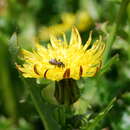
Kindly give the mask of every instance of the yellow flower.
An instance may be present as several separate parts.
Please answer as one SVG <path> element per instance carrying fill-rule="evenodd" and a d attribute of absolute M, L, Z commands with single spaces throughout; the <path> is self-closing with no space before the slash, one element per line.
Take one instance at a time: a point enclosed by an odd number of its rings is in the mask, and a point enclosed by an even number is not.
<path fill-rule="evenodd" d="M 93 23 L 93 21 L 91 17 L 88 13 L 89 12 L 84 11 L 80 11 L 76 14 L 76 18 L 77 18 L 75 22 L 76 26 L 77 26 L 78 30 L 83 31 L 88 30 L 86 29 L 90 29 L 89 28 Z"/>
<path fill-rule="evenodd" d="M 83 31 L 88 30 L 93 23 L 93 21 L 91 17 L 88 12 L 84 11 L 79 11 L 75 14 L 71 13 L 65 13 L 61 14 L 61 19 L 62 23 L 53 25 L 48 27 L 46 26 L 41 27 L 39 30 L 38 37 L 42 40 L 49 40 L 50 36 L 49 38 L 50 34 L 53 34 L 55 36 L 61 36 L 63 32 L 64 33 L 66 32 L 75 25 L 78 29 L 79 31 Z"/>
<path fill-rule="evenodd" d="M 49 37 L 50 35 L 59 36 L 61 35 L 68 30 L 74 25 L 75 19 L 75 15 L 70 13 L 63 13 L 61 17 L 62 21 L 62 23 L 60 24 L 53 25 L 48 27 L 44 26 L 41 28 L 40 27 L 39 34 L 40 35 L 38 35 L 41 40 L 47 40 L 51 37 Z"/>
<path fill-rule="evenodd" d="M 102 57 L 103 51 L 104 53 L 105 44 L 103 43 L 101 38 L 95 42 L 94 43 L 90 49 L 91 37 L 91 32 L 88 40 L 84 46 L 82 44 L 81 38 L 79 33 L 75 26 L 72 30 L 71 38 L 70 39 L 70 43 L 67 42 L 65 35 L 63 35 L 64 40 L 60 40 L 53 36 L 50 37 L 51 44 L 48 44 L 47 48 L 44 47 L 37 43 L 36 45 L 36 49 L 32 52 L 31 52 L 24 50 L 22 52 L 24 61 L 26 62 L 22 65 L 24 66 L 17 65 L 18 69 L 22 72 L 24 77 L 31 78 L 43 78 L 52 80 L 57 81 L 68 78 L 71 78 L 77 80 L 81 78 L 79 77 L 90 77 L 94 76 L 101 66 Z"/>

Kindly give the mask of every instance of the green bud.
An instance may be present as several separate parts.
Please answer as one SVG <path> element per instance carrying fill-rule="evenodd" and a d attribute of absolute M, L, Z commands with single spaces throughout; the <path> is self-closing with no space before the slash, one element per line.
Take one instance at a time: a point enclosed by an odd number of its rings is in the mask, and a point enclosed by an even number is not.
<path fill-rule="evenodd" d="M 73 104 L 75 102 L 79 99 L 80 95 L 79 89 L 75 80 L 71 79 L 64 79 L 58 82 L 56 80 L 55 85 L 55 93 L 54 95 L 56 99 L 60 104 L 69 105 Z"/>

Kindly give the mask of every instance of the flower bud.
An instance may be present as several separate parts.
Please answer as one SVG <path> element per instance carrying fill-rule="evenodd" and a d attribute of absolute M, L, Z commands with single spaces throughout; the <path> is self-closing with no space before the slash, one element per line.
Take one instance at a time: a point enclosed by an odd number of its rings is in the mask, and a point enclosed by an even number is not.
<path fill-rule="evenodd" d="M 71 79 L 62 79 L 64 80 L 56 81 L 55 84 L 55 93 L 54 95 L 56 99 L 59 103 L 59 104 L 70 105 L 77 101 L 79 99 L 80 95 L 79 89 L 75 80 Z"/>

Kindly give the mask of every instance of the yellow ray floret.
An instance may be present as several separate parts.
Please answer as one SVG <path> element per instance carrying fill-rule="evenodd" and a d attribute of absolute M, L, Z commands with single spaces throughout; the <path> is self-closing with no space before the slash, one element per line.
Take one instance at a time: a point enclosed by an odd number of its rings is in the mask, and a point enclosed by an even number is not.
<path fill-rule="evenodd" d="M 101 38 L 95 42 L 92 46 L 93 47 L 89 47 L 91 42 L 91 32 L 88 40 L 84 46 L 82 44 L 81 38 L 79 33 L 75 26 L 72 30 L 71 38 L 70 39 L 70 43 L 67 42 L 65 35 L 63 35 L 63 41 L 58 39 L 54 36 L 51 36 L 51 40 L 50 38 L 51 43 L 46 48 L 41 45 L 37 43 L 36 46 L 36 50 L 32 52 L 31 52 L 24 50 L 22 52 L 25 62 L 22 66 L 18 65 L 17 66 L 18 69 L 22 72 L 24 77 L 33 78 L 44 78 L 58 81 L 67 78 L 72 78 L 76 80 L 77 80 L 81 77 L 90 77 L 94 76 L 101 66 L 102 57 L 103 51 L 104 53 L 105 44 L 103 43 Z"/>

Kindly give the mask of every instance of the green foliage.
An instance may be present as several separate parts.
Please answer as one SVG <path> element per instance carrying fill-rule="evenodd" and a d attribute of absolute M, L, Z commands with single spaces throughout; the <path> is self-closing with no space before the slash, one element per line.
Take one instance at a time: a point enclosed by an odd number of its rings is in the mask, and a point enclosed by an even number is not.
<path fill-rule="evenodd" d="M 60 127 L 54 119 L 53 116 L 52 111 L 53 113 L 52 109 L 54 109 L 54 106 L 50 104 L 49 104 L 41 97 L 40 92 L 41 94 L 39 87 L 38 89 L 34 81 L 27 79 L 28 80 L 23 79 L 23 81 L 26 86 L 26 88 L 27 86 L 29 90 L 34 104 L 41 118 L 41 121 L 42 119 L 44 126 L 45 124 L 45 129 L 48 130 L 60 130 Z"/>
<path fill-rule="evenodd" d="M 112 108 L 113 104 L 114 103 L 116 99 L 114 98 L 105 109 L 101 112 L 95 117 L 94 118 L 89 120 L 86 124 L 86 126 L 82 126 L 84 127 L 80 129 L 84 130 L 93 130 L 98 126 L 99 126 L 100 121 L 101 121 L 110 110 Z"/>
<path fill-rule="evenodd" d="M 119 60 L 119 55 L 118 54 L 114 56 L 109 60 L 108 61 L 103 67 L 99 73 L 99 75 L 102 75 L 110 70 L 112 65 L 118 62 Z"/>
<path fill-rule="evenodd" d="M 19 50 L 20 52 L 20 47 L 18 46 L 17 35 L 18 34 L 14 33 L 9 41 L 9 51 L 12 57 L 13 62 L 16 62 L 16 59 L 18 58 Z"/>
<path fill-rule="evenodd" d="M 130 80 L 130 8 L 130 0 L 77 0 L 79 1 L 71 0 L 1 0 L 0 3 L 0 72 L 1 76 L 0 81 L 0 130 L 73 130 L 99 130 L 103 129 L 118 130 L 129 130 L 130 128 L 130 86 L 129 88 Z M 89 13 L 93 20 L 93 25 L 84 31 L 80 32 L 83 39 L 83 43 L 85 43 L 90 30 L 93 30 L 93 40 L 97 39 L 101 35 L 103 36 L 103 40 L 106 44 L 105 52 L 101 69 L 93 78 L 82 78 L 77 82 L 80 92 L 80 98 L 71 106 L 59 105 L 54 95 L 55 91 L 55 83 L 51 81 L 43 79 L 23 79 L 22 77 L 16 68 L 15 63 L 20 63 L 19 54 L 21 48 L 25 48 L 32 51 L 35 47 L 34 38 L 39 39 L 39 33 L 42 27 L 46 27 L 61 23 L 61 19 L 60 17 L 64 12 L 75 13 L 83 10 Z M 47 41 L 40 40 L 40 44 L 47 46 Z M 67 38 L 69 37 L 71 28 L 67 33 Z"/>
<path fill-rule="evenodd" d="M 0 117 L 0 130 L 33 130 L 33 127 L 29 124 L 23 119 L 20 119 L 18 123 L 19 123 L 19 126 L 17 126 L 13 123 L 11 119 L 8 119 L 4 117 Z"/>

